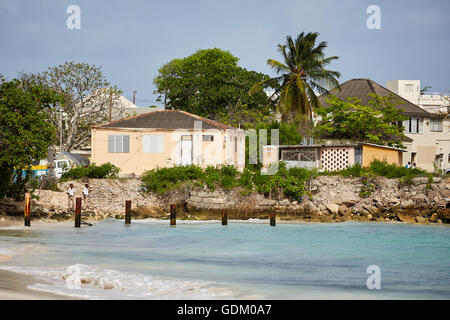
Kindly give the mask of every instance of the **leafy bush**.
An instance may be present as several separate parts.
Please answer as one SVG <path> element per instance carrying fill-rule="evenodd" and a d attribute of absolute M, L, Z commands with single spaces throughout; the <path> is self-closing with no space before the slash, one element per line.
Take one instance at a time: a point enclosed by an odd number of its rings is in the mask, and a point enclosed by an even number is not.
<path fill-rule="evenodd" d="M 181 184 L 185 182 L 190 181 L 201 179 L 203 176 L 203 170 L 199 167 L 192 165 L 188 166 L 177 166 L 169 168 L 159 168 L 146 171 L 143 175 L 141 179 L 145 186 L 148 191 L 152 191 L 158 193 L 163 193 L 172 190 L 176 188 Z"/>
<path fill-rule="evenodd" d="M 424 170 L 417 168 L 407 168 L 403 166 L 399 166 L 395 164 L 389 164 L 386 160 L 382 160 L 374 159 L 369 166 L 363 168 L 360 164 L 356 164 L 343 170 L 330 172 L 326 171 L 319 174 L 324 175 L 333 176 L 337 175 L 347 177 L 361 177 L 365 175 L 370 174 L 377 176 L 383 176 L 391 179 L 395 178 L 399 178 L 408 177 L 407 179 L 412 178 L 416 176 L 428 176 L 428 173 Z"/>
<path fill-rule="evenodd" d="M 98 166 L 94 163 L 86 167 L 76 167 L 72 168 L 68 171 L 62 174 L 61 180 L 77 179 L 86 178 L 96 178 L 100 179 L 105 178 L 113 178 L 118 176 L 120 169 L 114 165 L 109 162 Z"/>
<path fill-rule="evenodd" d="M 259 189 L 263 191 L 266 196 L 279 198 L 286 197 L 297 200 L 302 196 L 307 193 L 305 187 L 305 183 L 316 175 L 316 171 L 304 168 L 293 168 L 287 169 L 285 162 L 279 162 L 279 168 L 276 174 L 267 176 L 267 178 L 260 180 L 261 186 Z"/>
<path fill-rule="evenodd" d="M 400 178 L 408 176 L 412 176 L 427 175 L 427 172 L 421 169 L 417 168 L 407 168 L 403 166 L 399 166 L 394 164 L 389 164 L 384 159 L 383 161 L 375 159 L 371 163 L 367 170 L 372 173 L 379 176 L 383 176 L 389 178 Z"/>
<path fill-rule="evenodd" d="M 293 197 L 297 199 L 301 197 L 305 192 L 305 182 L 312 177 L 315 171 L 301 168 L 295 168 L 287 169 L 285 164 L 280 162 L 279 171 L 274 175 L 262 175 L 259 166 L 246 167 L 241 174 L 234 166 L 209 166 L 205 169 L 195 166 L 179 166 L 168 168 L 153 169 L 145 172 L 141 179 L 146 190 L 158 193 L 163 193 L 177 188 L 186 183 L 192 183 L 198 186 L 206 186 L 209 190 L 214 190 L 218 187 L 227 190 L 240 186 L 245 189 L 244 194 L 247 194 L 255 189 L 259 192 L 266 194 L 272 197 Z"/>

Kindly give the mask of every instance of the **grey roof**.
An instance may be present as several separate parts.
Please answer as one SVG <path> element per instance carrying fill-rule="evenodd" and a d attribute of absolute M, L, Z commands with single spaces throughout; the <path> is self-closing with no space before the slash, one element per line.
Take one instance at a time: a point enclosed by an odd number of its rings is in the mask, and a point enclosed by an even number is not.
<path fill-rule="evenodd" d="M 329 92 L 342 100 L 345 100 L 349 97 L 355 97 L 361 100 L 362 105 L 367 105 L 372 98 L 367 94 L 373 93 L 385 97 L 392 95 L 402 101 L 402 103 L 395 106 L 398 109 L 403 109 L 405 116 L 414 117 L 436 118 L 441 116 L 430 113 L 407 100 L 401 97 L 395 93 L 371 80 L 372 79 L 352 79 L 340 84 L 340 90 L 336 87 Z M 326 101 L 327 94 L 323 94 L 318 98 L 325 108 L 329 105 Z"/>
<path fill-rule="evenodd" d="M 70 159 L 75 165 L 80 166 L 88 166 L 90 163 L 90 161 L 86 158 L 80 155 L 72 153 L 66 152 L 61 152 L 55 156 L 55 160 L 63 158 L 68 159 Z"/>
<path fill-rule="evenodd" d="M 180 110 L 158 110 L 154 111 L 125 119 L 111 122 L 106 124 L 94 127 L 95 128 L 143 128 L 166 129 L 194 129 L 194 121 L 202 121 L 202 129 L 235 129 L 227 125 Z"/>

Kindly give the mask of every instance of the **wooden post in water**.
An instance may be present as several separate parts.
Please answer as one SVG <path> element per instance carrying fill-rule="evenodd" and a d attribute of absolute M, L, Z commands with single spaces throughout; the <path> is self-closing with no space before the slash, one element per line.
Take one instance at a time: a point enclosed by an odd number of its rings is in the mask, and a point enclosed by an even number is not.
<path fill-rule="evenodd" d="M 76 200 L 75 218 L 75 228 L 80 228 L 81 226 L 81 205 L 82 201 L 81 197 L 77 197 Z"/>
<path fill-rule="evenodd" d="M 125 207 L 125 224 L 131 224 L 131 200 L 126 200 Z"/>
<path fill-rule="evenodd" d="M 227 215 L 226 209 L 222 209 L 222 225 L 227 225 L 228 216 Z"/>
<path fill-rule="evenodd" d="M 274 213 L 270 213 L 270 226 L 276 226 L 276 214 Z"/>
<path fill-rule="evenodd" d="M 27 193 L 25 193 L 24 212 L 24 225 L 28 227 L 30 227 L 31 217 L 31 204 L 30 206 L 31 200 L 31 195 L 28 191 Z"/>
<path fill-rule="evenodd" d="M 170 224 L 171 226 L 175 226 L 176 224 L 176 204 L 171 204 L 170 207 Z"/>

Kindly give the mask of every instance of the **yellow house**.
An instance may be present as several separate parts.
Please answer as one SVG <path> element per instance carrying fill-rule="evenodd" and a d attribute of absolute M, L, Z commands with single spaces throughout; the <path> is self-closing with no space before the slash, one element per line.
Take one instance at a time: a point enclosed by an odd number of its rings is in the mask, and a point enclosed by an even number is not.
<path fill-rule="evenodd" d="M 231 127 L 218 122 L 179 110 L 159 110 L 97 126 L 91 127 L 91 136 L 92 146 L 91 163 L 101 164 L 109 162 L 120 168 L 122 174 L 131 174 L 140 175 L 150 169 L 183 165 L 197 165 L 203 167 L 227 164 L 233 165 L 242 170 L 245 165 L 245 134 L 244 130 Z"/>

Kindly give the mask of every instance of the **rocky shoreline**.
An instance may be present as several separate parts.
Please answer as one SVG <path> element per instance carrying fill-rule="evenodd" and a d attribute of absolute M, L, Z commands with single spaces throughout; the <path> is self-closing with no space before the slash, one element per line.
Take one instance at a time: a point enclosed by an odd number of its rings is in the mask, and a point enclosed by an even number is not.
<path fill-rule="evenodd" d="M 248 219 L 252 218 L 267 219 L 271 212 L 275 212 L 280 220 L 315 222 L 372 221 L 384 222 L 393 221 L 411 223 L 450 223 L 450 179 L 445 180 L 436 177 L 430 182 L 427 177 L 414 178 L 409 185 L 396 179 L 388 179 L 381 177 L 374 178 L 368 182 L 372 187 L 370 194 L 359 195 L 365 184 L 361 178 L 345 178 L 337 176 L 320 176 L 310 182 L 309 188 L 312 198 L 294 199 L 270 199 L 255 193 L 244 195 L 243 190 L 237 189 L 230 191 L 217 190 L 213 191 L 186 186 L 182 189 L 161 196 L 144 192 L 139 179 L 91 179 L 84 181 L 72 181 L 61 183 L 58 188 L 65 191 L 70 183 L 74 183 L 76 190 L 76 196 L 80 196 L 84 184 L 89 183 L 91 191 L 90 206 L 82 209 L 84 219 L 99 220 L 106 218 L 123 218 L 125 209 L 125 200 L 132 200 L 132 209 L 133 219 L 142 219 L 151 218 L 168 219 L 170 203 L 177 204 L 177 219 L 207 220 L 220 219 L 223 209 L 227 210 L 229 219 Z M 44 222 L 52 222 L 73 219 L 73 214 L 67 212 L 67 197 L 65 193 L 46 190 L 36 190 L 37 199 L 32 200 L 32 218 Z M 23 203 L 7 199 L 0 204 L 0 222 L 23 219 Z"/>

